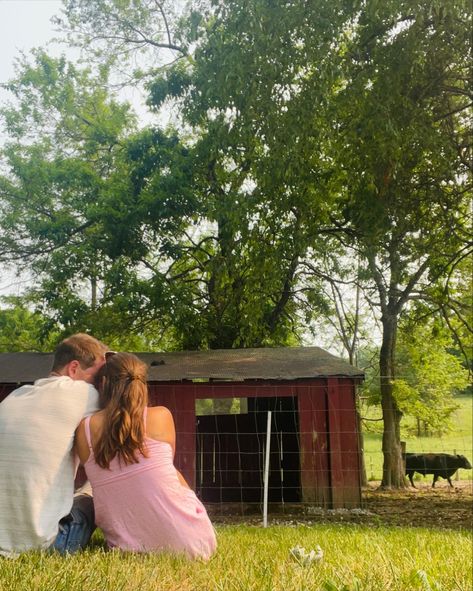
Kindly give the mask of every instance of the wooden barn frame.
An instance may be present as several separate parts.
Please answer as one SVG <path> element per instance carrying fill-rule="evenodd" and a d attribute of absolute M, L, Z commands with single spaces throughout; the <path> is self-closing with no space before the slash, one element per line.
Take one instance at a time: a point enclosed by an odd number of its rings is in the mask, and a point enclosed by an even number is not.
<path fill-rule="evenodd" d="M 200 352 L 138 353 L 139 357 L 149 365 L 149 384 L 150 406 L 160 404 L 168 407 L 173 414 L 176 426 L 177 440 L 176 465 L 205 503 L 260 503 L 262 499 L 267 410 L 272 410 L 272 426 L 269 485 L 269 502 L 303 502 L 326 508 L 359 507 L 361 503 L 360 471 L 361 465 L 355 403 L 355 387 L 363 378 L 362 372 L 318 347 L 223 350 Z M 29 383 L 48 374 L 52 360 L 51 354 L 29 353 L 0 354 L 0 400 L 21 383 Z"/>

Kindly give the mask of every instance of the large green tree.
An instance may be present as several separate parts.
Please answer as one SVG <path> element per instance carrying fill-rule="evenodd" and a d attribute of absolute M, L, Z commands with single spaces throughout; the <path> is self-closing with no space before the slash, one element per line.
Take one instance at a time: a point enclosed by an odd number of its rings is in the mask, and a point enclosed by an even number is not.
<path fill-rule="evenodd" d="M 293 224 L 277 216 L 257 222 L 260 205 L 252 198 L 247 173 L 233 173 L 219 161 L 215 146 L 206 135 L 187 145 L 172 132 L 155 129 L 136 130 L 129 109 L 107 94 L 106 72 L 99 77 L 37 51 L 32 64 L 25 60 L 19 67 L 17 78 L 6 86 L 15 99 L 2 113 L 8 138 L 3 151 L 7 173 L 0 179 L 2 227 L 0 250 L 2 260 L 30 270 L 33 280 L 27 296 L 66 333 L 88 327 L 108 342 L 129 343 L 131 333 L 146 336 L 147 347 L 162 345 L 188 348 L 248 346 L 289 343 L 297 320 L 290 296 L 301 248 L 293 239 Z"/>
<path fill-rule="evenodd" d="M 30 296 L 67 331 L 90 323 L 84 321 L 84 316 L 93 315 L 99 309 L 106 315 L 102 301 L 106 295 L 103 291 L 113 280 L 107 281 L 105 275 L 117 276 L 124 262 L 110 258 L 107 238 L 100 220 L 100 210 L 113 202 L 113 195 L 120 182 L 117 167 L 125 138 L 133 129 L 134 121 L 128 107 L 108 97 L 106 76 L 93 76 L 90 71 L 79 69 L 63 58 L 53 59 L 39 49 L 34 54 L 31 62 L 25 59 L 18 64 L 17 77 L 5 86 L 11 97 L 10 103 L 3 106 L 1 114 L 5 138 L 2 154 L 4 175 L 0 178 L 0 211 L 2 221 L 0 235 L 0 261 L 28 271 L 31 285 Z"/>
<path fill-rule="evenodd" d="M 359 277 L 373 306 L 377 309 L 382 329 L 380 364 L 383 416 L 383 486 L 400 486 L 404 483 L 400 443 L 400 422 L 402 414 L 393 395 L 397 325 L 411 298 L 427 297 L 428 289 L 447 277 L 471 250 L 468 219 L 470 182 L 468 152 L 470 145 L 467 123 L 472 100 L 468 73 L 470 16 L 467 3 L 460 0 L 451 3 L 390 1 L 294 3 L 234 0 L 215 4 L 214 14 L 190 66 L 172 69 L 151 88 L 156 105 L 164 88 L 181 99 L 187 122 L 210 136 L 223 165 L 248 168 L 253 185 L 252 195 L 262 210 L 261 218 L 280 217 L 294 220 L 294 238 L 303 242 L 301 259 L 321 256 L 321 237 L 325 237 L 325 249 L 345 249 L 360 261 Z M 318 265 L 308 261 L 316 276 L 320 276 Z"/>

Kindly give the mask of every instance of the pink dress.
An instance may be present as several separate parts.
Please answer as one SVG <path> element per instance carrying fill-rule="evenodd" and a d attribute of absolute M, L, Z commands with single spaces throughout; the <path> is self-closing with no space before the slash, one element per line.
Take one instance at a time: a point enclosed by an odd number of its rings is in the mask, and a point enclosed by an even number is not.
<path fill-rule="evenodd" d="M 204 507 L 193 491 L 181 485 L 173 464 L 172 449 L 170 444 L 145 437 L 148 457 L 140 457 L 139 463 L 124 465 L 115 457 L 110 464 L 110 469 L 104 469 L 96 464 L 91 444 L 90 427 L 90 416 L 85 420 L 85 429 L 90 455 L 84 467 L 93 489 L 96 525 L 102 529 L 108 546 L 127 550 L 141 552 L 165 550 L 178 553 L 184 553 L 193 558 L 198 557 L 208 559 L 216 549 L 216 541 L 215 532 Z"/>

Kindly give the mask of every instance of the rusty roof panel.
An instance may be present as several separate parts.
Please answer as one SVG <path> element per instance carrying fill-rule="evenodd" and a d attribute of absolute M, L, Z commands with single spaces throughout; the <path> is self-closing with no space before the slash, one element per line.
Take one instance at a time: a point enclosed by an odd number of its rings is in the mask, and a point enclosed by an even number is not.
<path fill-rule="evenodd" d="M 289 347 L 285 348 L 263 348 L 155 353 L 136 353 L 140 358 L 149 365 L 149 381 L 216 380 L 235 381 L 256 380 L 291 380 L 332 376 L 363 377 L 363 372 L 337 357 L 318 347 Z M 0 383 L 26 383 L 48 375 L 52 364 L 52 354 L 38 353 L 0 353 Z"/>

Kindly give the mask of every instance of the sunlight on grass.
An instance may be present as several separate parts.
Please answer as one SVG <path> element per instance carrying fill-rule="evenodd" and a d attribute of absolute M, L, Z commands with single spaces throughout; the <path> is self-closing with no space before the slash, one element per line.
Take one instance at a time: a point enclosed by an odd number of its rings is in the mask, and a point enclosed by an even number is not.
<path fill-rule="evenodd" d="M 219 550 L 208 563 L 167 555 L 139 555 L 104 551 L 100 538 L 96 537 L 96 546 L 87 552 L 66 558 L 38 553 L 25 554 L 14 560 L 0 559 L 0 591 L 178 591 L 336 591 L 440 591 L 464 591 L 472 588 L 471 555 L 472 535 L 466 532 L 437 531 L 409 528 L 370 528 L 362 526 L 332 525 L 311 525 L 294 527 L 278 526 L 265 529 L 247 526 L 222 526 L 218 528 Z M 324 553 L 323 560 L 304 568 L 291 558 L 289 549 L 300 544 L 308 550 L 320 544 Z"/>
<path fill-rule="evenodd" d="M 406 441 L 406 448 L 408 452 L 427 453 L 444 453 L 465 455 L 472 463 L 473 459 L 473 396 L 458 396 L 455 401 L 460 407 L 455 413 L 453 423 L 455 428 L 440 437 L 416 437 L 405 428 L 409 423 L 409 419 L 402 422 L 403 427 L 402 440 Z M 364 431 L 364 448 L 366 472 L 368 480 L 381 480 L 382 470 L 383 457 L 381 449 L 382 443 L 382 433 Z M 363 416 L 370 418 L 379 418 L 381 409 L 372 407 L 363 409 Z M 471 480 L 473 476 L 473 470 L 459 470 L 459 480 Z M 414 480 L 427 481 L 432 481 L 432 476 L 423 477 L 417 473 Z M 379 423 L 377 428 L 382 430 L 382 423 Z"/>

